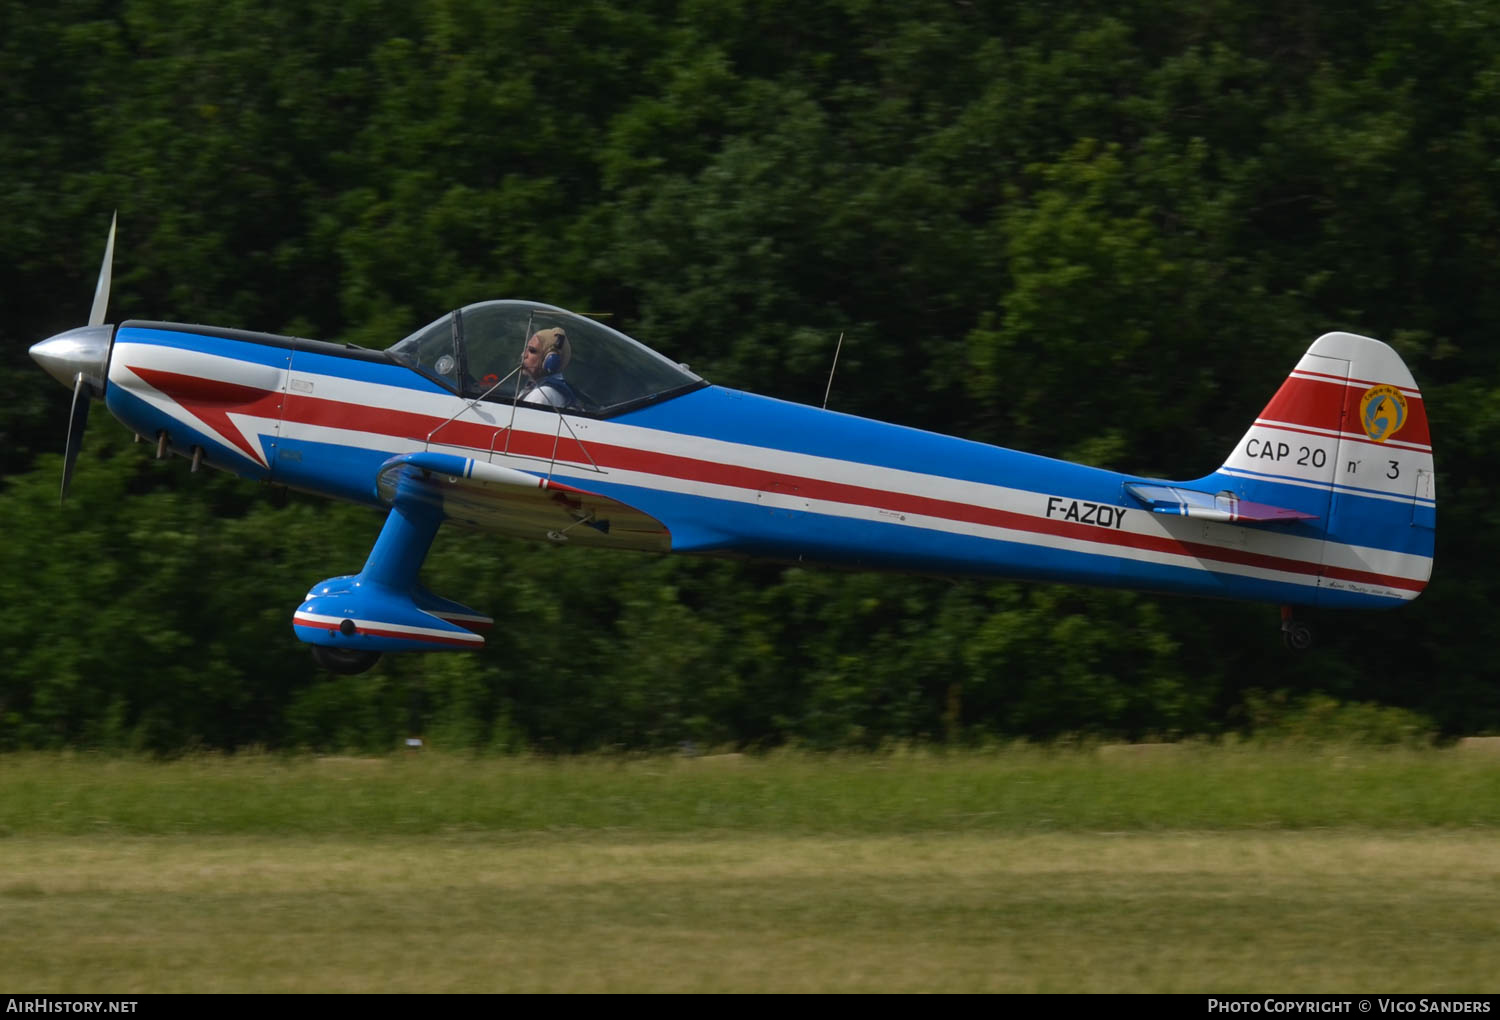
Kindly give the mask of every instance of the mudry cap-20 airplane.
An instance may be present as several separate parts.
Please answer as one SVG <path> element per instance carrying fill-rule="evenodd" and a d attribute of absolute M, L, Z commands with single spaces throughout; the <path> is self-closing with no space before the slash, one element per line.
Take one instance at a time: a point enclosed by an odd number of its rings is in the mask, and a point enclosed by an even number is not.
<path fill-rule="evenodd" d="M 1123 474 L 716 387 L 615 329 L 563 309 L 526 301 L 487 301 L 450 312 L 386 350 L 154 320 L 104 325 L 115 235 L 112 223 L 89 323 L 35 344 L 30 355 L 74 393 L 61 490 L 65 498 L 92 398 L 102 398 L 112 414 L 155 447 L 250 478 L 390 510 L 362 571 L 316 583 L 292 616 L 294 632 L 331 671 L 363 672 L 384 652 L 476 649 L 491 618 L 423 588 L 417 575 L 443 521 L 526 538 L 624 549 L 742 555 L 924 573 L 1039 579 L 1258 601 L 1282 606 L 1282 637 L 1294 649 L 1308 646 L 1312 633 L 1291 607 L 1384 608 L 1416 598 L 1431 575 L 1435 530 L 1433 457 L 1423 400 L 1401 357 L 1380 341 L 1337 331 L 1316 340 L 1219 469 L 1197 481 L 1176 482 Z"/>

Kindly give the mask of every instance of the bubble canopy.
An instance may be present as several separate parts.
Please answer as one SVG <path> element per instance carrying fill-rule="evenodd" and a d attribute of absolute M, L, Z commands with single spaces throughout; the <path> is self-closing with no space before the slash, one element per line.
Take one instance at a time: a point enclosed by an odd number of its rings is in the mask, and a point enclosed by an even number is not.
<path fill-rule="evenodd" d="M 394 345 L 386 353 L 395 361 L 433 379 L 463 397 L 502 403 L 520 402 L 603 418 L 705 385 L 700 377 L 603 323 L 559 308 L 528 301 L 500 300 L 468 305 L 445 315 Z M 528 344 L 535 349 L 529 362 L 524 361 Z"/>

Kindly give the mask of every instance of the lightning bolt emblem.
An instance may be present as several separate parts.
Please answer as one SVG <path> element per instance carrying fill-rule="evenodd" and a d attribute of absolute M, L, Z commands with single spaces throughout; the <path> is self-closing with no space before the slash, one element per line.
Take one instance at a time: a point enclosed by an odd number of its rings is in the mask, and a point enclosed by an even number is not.
<path fill-rule="evenodd" d="M 270 467 L 263 449 L 232 420 L 231 414 L 276 419 L 280 417 L 280 391 L 197 376 L 130 365 L 131 371 L 156 390 L 177 403 L 210 434 L 220 439 L 224 445 L 240 451 L 261 467 Z"/>

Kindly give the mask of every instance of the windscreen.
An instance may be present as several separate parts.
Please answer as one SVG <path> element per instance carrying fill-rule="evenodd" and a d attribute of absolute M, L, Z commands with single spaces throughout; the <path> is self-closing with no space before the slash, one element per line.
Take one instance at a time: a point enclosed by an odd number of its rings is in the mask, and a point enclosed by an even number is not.
<path fill-rule="evenodd" d="M 623 334 L 592 319 L 550 306 L 525 301 L 495 301 L 469 305 L 423 328 L 389 350 L 391 357 L 440 381 L 468 397 L 497 402 L 517 401 L 601 417 L 703 385 L 702 378 Z"/>

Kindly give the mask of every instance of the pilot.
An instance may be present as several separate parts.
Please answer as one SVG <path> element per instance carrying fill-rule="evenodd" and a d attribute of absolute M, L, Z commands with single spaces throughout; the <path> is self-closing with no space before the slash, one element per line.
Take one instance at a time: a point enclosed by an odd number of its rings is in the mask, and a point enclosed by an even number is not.
<path fill-rule="evenodd" d="M 523 385 L 520 398 L 523 402 L 563 408 L 578 405 L 577 396 L 562 375 L 571 359 L 571 344 L 563 328 L 554 327 L 537 331 L 530 337 L 522 353 L 521 362 Z"/>

